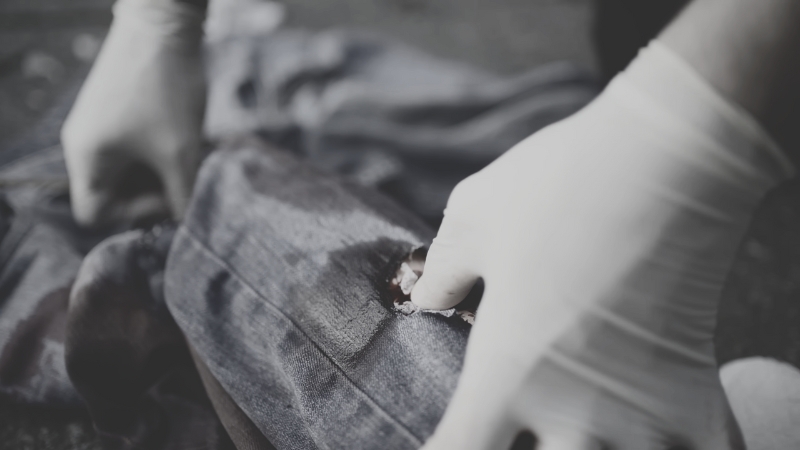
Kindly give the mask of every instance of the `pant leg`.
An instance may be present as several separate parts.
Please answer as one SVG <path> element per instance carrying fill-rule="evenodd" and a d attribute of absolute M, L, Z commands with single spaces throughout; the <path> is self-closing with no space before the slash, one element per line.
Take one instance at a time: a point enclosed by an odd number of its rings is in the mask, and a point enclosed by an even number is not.
<path fill-rule="evenodd" d="M 228 434 L 238 450 L 275 450 L 274 446 L 267 440 L 258 428 L 232 399 L 213 376 L 199 357 L 190 349 L 194 362 L 209 398 Z"/>
<path fill-rule="evenodd" d="M 246 415 L 277 448 L 417 448 L 432 433 L 454 389 L 462 363 L 469 327 L 460 317 L 420 313 L 406 315 L 394 309 L 389 280 L 412 250 L 428 243 L 433 231 L 383 196 L 317 172 L 284 153 L 263 147 L 254 141 L 244 141 L 214 153 L 204 165 L 195 187 L 195 197 L 170 251 L 165 277 L 165 297 L 173 317 L 208 370 Z"/>

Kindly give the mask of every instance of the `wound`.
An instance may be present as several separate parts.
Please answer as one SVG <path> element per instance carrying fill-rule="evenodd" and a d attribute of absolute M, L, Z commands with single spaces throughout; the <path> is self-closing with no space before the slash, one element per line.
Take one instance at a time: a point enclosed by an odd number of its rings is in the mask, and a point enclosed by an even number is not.
<path fill-rule="evenodd" d="M 420 308 L 411 302 L 410 295 L 415 285 L 423 273 L 427 251 L 423 248 L 418 248 L 411 252 L 407 258 L 401 263 L 394 276 L 389 283 L 389 289 L 392 295 L 394 310 L 404 315 L 411 315 L 420 313 L 425 314 L 435 314 L 447 317 L 457 316 L 469 324 L 474 324 L 475 316 L 474 311 L 453 308 L 445 310 L 425 310 Z"/>

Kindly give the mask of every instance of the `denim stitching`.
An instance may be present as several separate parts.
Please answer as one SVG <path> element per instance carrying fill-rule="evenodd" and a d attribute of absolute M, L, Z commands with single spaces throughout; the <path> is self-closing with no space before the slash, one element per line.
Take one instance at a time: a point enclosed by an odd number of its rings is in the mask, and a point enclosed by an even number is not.
<path fill-rule="evenodd" d="M 243 285 L 275 310 L 282 316 L 312 344 L 316 350 L 326 358 L 357 391 L 363 395 L 372 405 L 405 433 L 409 435 L 416 445 L 422 445 L 423 441 L 412 433 L 409 429 L 385 410 L 370 396 L 359 387 L 347 374 L 337 362 L 333 359 L 312 339 L 306 333 L 294 320 L 277 306 L 271 302 L 266 298 L 232 267 L 203 242 L 184 223 L 177 232 L 185 235 L 203 251 L 209 254 L 214 261 L 225 269 L 237 280 Z"/>

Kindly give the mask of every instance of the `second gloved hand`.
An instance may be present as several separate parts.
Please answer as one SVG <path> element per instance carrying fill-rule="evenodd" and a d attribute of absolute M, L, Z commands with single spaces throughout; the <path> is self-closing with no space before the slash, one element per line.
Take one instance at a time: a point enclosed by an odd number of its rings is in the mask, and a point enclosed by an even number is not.
<path fill-rule="evenodd" d="M 479 276 L 487 284 L 470 338 L 463 370 L 455 395 L 426 449 L 506 449 L 522 429 L 536 433 L 539 450 L 613 449 L 618 450 L 743 449 L 741 435 L 720 383 L 712 339 L 720 290 L 752 212 L 766 191 L 791 173 L 791 166 L 751 117 L 716 94 L 695 72 L 663 45 L 654 43 L 586 109 L 522 142 L 484 170 L 462 182 L 451 195 L 442 225 L 430 250 L 422 277 L 412 291 L 412 300 L 422 308 L 443 309 L 458 304 Z"/>
<path fill-rule="evenodd" d="M 114 8 L 114 22 L 101 51 L 62 129 L 62 138 L 69 174 L 73 213 L 79 223 L 89 226 L 170 214 L 176 218 L 181 218 L 190 197 L 196 171 L 201 159 L 201 131 L 205 100 L 205 88 L 200 45 L 204 12 L 193 6 L 174 0 L 119 0 Z"/>

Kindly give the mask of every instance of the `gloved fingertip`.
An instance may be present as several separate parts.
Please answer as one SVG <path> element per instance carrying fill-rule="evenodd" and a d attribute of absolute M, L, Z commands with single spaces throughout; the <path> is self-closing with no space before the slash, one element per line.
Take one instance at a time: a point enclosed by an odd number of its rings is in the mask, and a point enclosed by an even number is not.
<path fill-rule="evenodd" d="M 448 276 L 434 275 L 435 272 L 428 275 L 423 274 L 412 290 L 411 295 L 411 299 L 413 303 L 423 309 L 438 310 L 442 310 L 452 308 L 464 299 L 477 279 L 477 277 L 471 277 L 467 275 L 454 275 Z"/>
<path fill-rule="evenodd" d="M 411 295 L 412 302 L 423 309 L 441 310 L 451 308 L 463 300 L 479 277 L 468 269 L 468 260 L 462 256 L 460 244 L 462 240 L 453 237 L 443 226 L 430 248 L 426 257 L 422 275 L 413 288 Z"/>
<path fill-rule="evenodd" d="M 75 221 L 78 225 L 85 227 L 91 227 L 99 225 L 102 221 L 102 213 L 105 202 L 102 195 L 73 184 L 70 187 L 70 198 L 72 214 Z"/>
<path fill-rule="evenodd" d="M 190 181 L 184 176 L 172 175 L 163 175 L 163 182 L 165 186 L 165 196 L 169 206 L 173 219 L 180 221 L 185 214 L 190 198 L 192 186 Z"/>
<path fill-rule="evenodd" d="M 410 296 L 413 303 L 423 309 L 439 309 L 437 304 L 431 297 L 428 289 L 426 285 L 427 283 L 427 278 L 423 275 L 413 287 Z"/>

